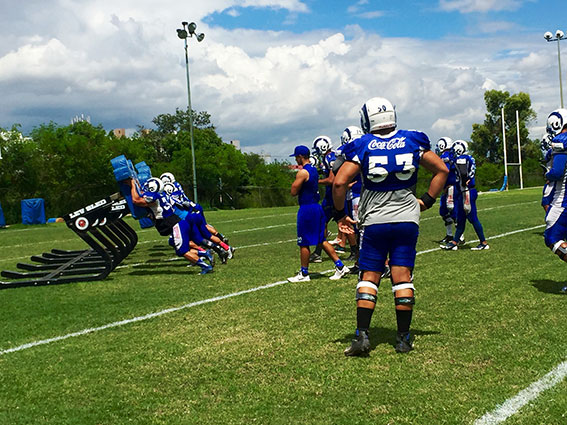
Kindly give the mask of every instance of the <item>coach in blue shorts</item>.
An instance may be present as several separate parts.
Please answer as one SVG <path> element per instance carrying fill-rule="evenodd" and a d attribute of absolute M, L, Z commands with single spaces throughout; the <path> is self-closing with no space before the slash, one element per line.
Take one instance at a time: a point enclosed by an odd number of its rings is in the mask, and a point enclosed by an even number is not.
<path fill-rule="evenodd" d="M 326 241 L 325 232 L 326 219 L 322 207 L 319 203 L 320 197 L 318 189 L 318 183 L 319 177 L 316 168 L 312 166 L 309 160 L 311 150 L 306 146 L 300 145 L 295 148 L 293 155 L 298 165 L 302 167 L 297 173 L 296 178 L 291 187 L 291 196 L 298 196 L 299 208 L 297 218 L 297 243 L 300 248 L 301 269 L 297 275 L 289 278 L 289 282 L 303 282 L 310 281 L 308 269 L 310 252 L 310 246 L 322 244 L 323 249 L 335 264 L 335 273 L 329 278 L 336 281 L 350 272 L 349 268 L 344 265 L 338 257 L 333 247 Z"/>

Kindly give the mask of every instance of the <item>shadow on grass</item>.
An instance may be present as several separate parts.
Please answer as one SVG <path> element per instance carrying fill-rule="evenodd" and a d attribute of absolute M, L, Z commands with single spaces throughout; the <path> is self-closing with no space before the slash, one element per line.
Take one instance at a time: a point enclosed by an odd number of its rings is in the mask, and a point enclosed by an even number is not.
<path fill-rule="evenodd" d="M 395 329 L 382 327 L 370 327 L 369 331 L 369 335 L 372 352 L 379 344 L 388 344 L 395 348 L 397 331 Z M 441 333 L 438 331 L 426 331 L 418 329 L 411 329 L 411 333 L 413 336 L 426 335 L 436 335 Z M 346 345 L 352 342 L 354 334 L 350 333 L 341 338 L 334 340 L 335 343 L 343 343 Z"/>
<path fill-rule="evenodd" d="M 565 295 L 565 291 L 564 293 L 561 289 L 567 286 L 567 281 L 562 281 L 560 282 L 547 279 L 543 279 L 539 280 L 532 280 L 532 285 L 541 292 L 553 294 L 558 294 Z"/>

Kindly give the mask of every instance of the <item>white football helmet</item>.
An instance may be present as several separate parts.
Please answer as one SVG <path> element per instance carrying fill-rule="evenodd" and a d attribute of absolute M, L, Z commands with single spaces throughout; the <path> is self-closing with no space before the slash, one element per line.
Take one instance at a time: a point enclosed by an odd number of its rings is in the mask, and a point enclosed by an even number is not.
<path fill-rule="evenodd" d="M 164 172 L 160 177 L 163 183 L 173 183 L 176 181 L 174 176 L 173 174 L 169 172 Z"/>
<path fill-rule="evenodd" d="M 441 137 L 438 141 L 436 147 L 436 153 L 439 154 L 447 150 L 451 149 L 453 144 L 453 140 L 451 138 L 447 137 Z"/>
<path fill-rule="evenodd" d="M 143 186 L 143 191 L 146 192 L 155 193 L 159 193 L 163 191 L 164 187 L 164 185 L 161 179 L 155 177 L 151 177 L 153 178 L 148 179 Z"/>
<path fill-rule="evenodd" d="M 551 148 L 551 144 L 553 137 L 548 133 L 546 133 L 542 138 L 540 144 L 540 148 L 544 156 Z"/>
<path fill-rule="evenodd" d="M 468 145 L 466 141 L 462 140 L 457 140 L 453 142 L 453 149 L 456 155 L 458 156 L 466 154 L 468 151 Z"/>
<path fill-rule="evenodd" d="M 546 131 L 553 137 L 560 133 L 567 124 L 567 109 L 560 109 L 555 110 L 548 115 L 547 122 Z"/>
<path fill-rule="evenodd" d="M 368 100 L 362 107 L 360 111 L 361 121 L 361 128 L 366 134 L 376 130 L 387 129 L 395 129 L 397 125 L 397 120 L 395 108 L 391 102 L 384 98 L 376 97 Z"/>
<path fill-rule="evenodd" d="M 316 154 L 321 155 L 325 155 L 328 151 L 332 149 L 332 144 L 331 139 L 327 136 L 321 135 L 314 139 L 313 144 L 313 150 Z"/>
<path fill-rule="evenodd" d="M 169 195 L 170 195 L 175 191 L 175 187 L 173 183 L 167 182 L 168 183 L 164 183 L 163 188 L 164 191 Z"/>
<path fill-rule="evenodd" d="M 364 133 L 360 127 L 356 126 L 348 126 L 343 132 L 341 136 L 341 144 L 343 145 L 359 138 L 364 135 Z"/>
<path fill-rule="evenodd" d="M 319 164 L 319 158 L 316 156 L 312 155 L 309 157 L 309 161 L 311 165 L 317 168 Z"/>

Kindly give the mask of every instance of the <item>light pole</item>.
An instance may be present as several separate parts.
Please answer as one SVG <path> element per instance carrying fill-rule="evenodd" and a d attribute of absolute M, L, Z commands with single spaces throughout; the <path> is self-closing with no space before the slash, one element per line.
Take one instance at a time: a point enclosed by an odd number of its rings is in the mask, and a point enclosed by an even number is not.
<path fill-rule="evenodd" d="M 187 38 L 195 36 L 198 42 L 201 42 L 205 36 L 203 33 L 196 33 L 196 24 L 193 22 L 189 23 L 184 21 L 182 23 L 183 29 L 177 29 L 177 34 L 179 38 L 184 40 L 185 57 L 186 65 L 187 86 L 188 100 L 188 106 L 190 125 L 190 134 L 192 158 L 193 178 L 193 198 L 195 203 L 198 203 L 197 192 L 196 169 L 193 130 L 193 121 L 191 101 L 189 68 L 188 47 Z"/>
<path fill-rule="evenodd" d="M 549 42 L 557 41 L 558 56 L 559 76 L 560 89 L 561 103 L 561 108 L 563 108 L 563 98 L 562 81 L 561 70 L 560 47 L 560 40 L 566 38 L 563 31 L 557 30 L 555 34 L 555 39 L 550 31 L 544 34 L 544 38 Z"/>

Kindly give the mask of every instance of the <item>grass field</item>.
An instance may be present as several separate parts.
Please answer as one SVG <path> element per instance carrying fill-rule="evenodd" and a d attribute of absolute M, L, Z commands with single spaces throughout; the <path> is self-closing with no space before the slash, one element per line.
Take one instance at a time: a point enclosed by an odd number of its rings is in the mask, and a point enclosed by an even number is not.
<path fill-rule="evenodd" d="M 389 280 L 382 283 L 370 333 L 372 349 L 368 358 L 345 358 L 342 351 L 349 345 L 355 326 L 354 276 L 336 282 L 330 281 L 331 260 L 311 266 L 312 282 L 299 284 L 284 282 L 300 268 L 295 236 L 295 207 L 208 212 L 207 219 L 229 237 L 238 250 L 228 265 L 217 265 L 213 274 L 201 276 L 176 256 L 154 229 L 139 231 L 140 242 L 127 260 L 104 281 L 0 290 L 0 424 L 455 424 L 500 423 L 499 419 L 478 420 L 566 361 L 567 295 L 560 293 L 566 281 L 564 264 L 543 245 L 543 211 L 539 205 L 540 188 L 521 191 L 481 195 L 478 201 L 479 215 L 492 249 L 485 251 L 440 251 L 436 242 L 445 233 L 435 207 L 422 216 L 415 277 L 416 305 L 414 317 L 415 351 L 403 356 L 394 352 L 396 325 Z M 63 223 L 25 228 L 16 226 L 0 231 L 0 269 L 16 270 L 16 263 L 51 249 L 82 249 L 82 243 Z M 567 382 L 560 381 L 509 417 L 505 424 L 567 424 Z M 465 232 L 468 240 L 477 239 L 470 224 Z"/>

